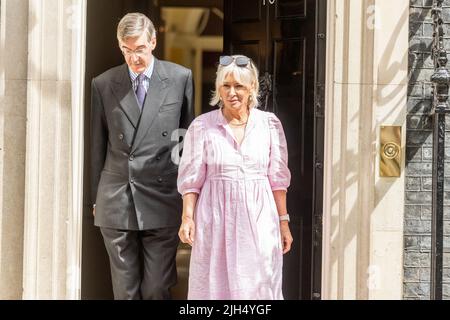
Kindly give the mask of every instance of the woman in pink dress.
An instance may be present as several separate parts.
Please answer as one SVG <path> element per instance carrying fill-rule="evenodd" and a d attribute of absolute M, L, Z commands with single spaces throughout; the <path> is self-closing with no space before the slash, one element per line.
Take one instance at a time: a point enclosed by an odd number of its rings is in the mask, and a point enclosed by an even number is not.
<path fill-rule="evenodd" d="M 292 239 L 286 205 L 286 194 L 290 181 L 290 172 L 287 165 L 288 158 L 286 140 L 281 123 L 274 114 L 256 109 L 259 85 L 257 68 L 247 56 L 222 56 L 217 71 L 215 92 L 211 101 L 212 105 L 219 105 L 220 109 L 199 116 L 191 123 L 184 140 L 183 155 L 179 164 L 178 189 L 183 197 L 182 223 L 179 232 L 180 240 L 192 246 L 189 274 L 188 299 L 255 299 L 262 300 L 283 299 L 282 288 L 282 274 L 283 254 L 290 250 Z"/>

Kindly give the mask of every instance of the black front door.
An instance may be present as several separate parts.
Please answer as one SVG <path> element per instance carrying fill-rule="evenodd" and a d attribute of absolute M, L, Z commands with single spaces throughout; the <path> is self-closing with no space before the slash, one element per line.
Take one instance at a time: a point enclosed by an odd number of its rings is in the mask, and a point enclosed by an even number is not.
<path fill-rule="evenodd" d="M 291 230 L 294 240 L 291 252 L 285 255 L 283 289 L 285 299 L 320 299 L 321 271 L 322 189 L 323 145 L 323 89 L 325 57 L 325 0 L 232 0 L 225 1 L 224 16 L 224 49 L 227 54 L 243 54 L 252 58 L 258 66 L 260 72 L 261 94 L 260 108 L 275 113 L 282 122 L 288 142 L 289 158 L 289 166 L 292 176 L 291 185 L 288 192 L 288 210 L 291 217 Z"/>

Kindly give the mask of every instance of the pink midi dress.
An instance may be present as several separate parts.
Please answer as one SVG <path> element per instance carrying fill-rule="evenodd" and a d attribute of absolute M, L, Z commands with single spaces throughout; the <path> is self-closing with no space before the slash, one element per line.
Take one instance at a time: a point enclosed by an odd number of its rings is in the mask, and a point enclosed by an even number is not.
<path fill-rule="evenodd" d="M 178 191 L 183 195 L 187 193 L 199 193 L 194 215 L 195 234 L 190 261 L 188 299 L 201 300 L 234 300 L 249 299 L 266 300 L 283 299 L 282 288 L 282 274 L 283 258 L 278 215 L 272 191 L 279 190 L 287 190 L 291 176 L 287 164 L 288 155 L 285 135 L 280 121 L 274 114 L 253 108 L 250 112 L 244 138 L 240 147 L 220 109 L 199 116 L 191 124 L 184 139 L 183 154 L 179 165 L 178 182 Z"/>

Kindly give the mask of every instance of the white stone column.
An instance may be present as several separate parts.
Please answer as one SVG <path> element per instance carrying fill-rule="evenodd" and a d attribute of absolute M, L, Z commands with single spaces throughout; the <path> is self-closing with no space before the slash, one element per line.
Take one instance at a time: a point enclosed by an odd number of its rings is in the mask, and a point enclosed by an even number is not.
<path fill-rule="evenodd" d="M 73 169 L 80 170 L 80 163 L 73 161 L 73 155 L 80 156 L 79 146 L 73 149 L 73 138 L 77 144 L 83 144 L 77 137 L 72 137 L 72 110 L 80 113 L 83 97 L 73 98 L 73 88 L 79 96 L 81 85 L 75 85 L 73 80 L 83 74 L 82 66 L 73 62 L 82 58 L 78 54 L 82 51 L 80 47 L 80 14 L 84 1 L 76 0 L 30 0 L 28 23 L 29 54 L 28 58 L 27 141 L 25 219 L 23 291 L 23 299 L 54 299 L 77 298 L 79 286 L 73 284 L 79 282 L 79 272 L 77 258 L 81 245 L 75 241 L 81 231 L 81 225 L 77 226 L 79 212 L 74 212 L 73 207 L 79 196 L 79 185 L 73 185 Z"/>
<path fill-rule="evenodd" d="M 83 209 L 83 178 L 84 156 L 84 124 L 85 120 L 84 113 L 85 64 L 86 58 L 86 36 L 87 0 L 72 0 L 72 15 L 70 22 L 72 33 L 71 72 L 71 84 L 72 89 L 71 102 L 72 110 L 71 129 L 72 171 L 72 197 L 71 210 L 69 210 L 68 227 L 67 256 L 67 268 L 66 299 L 81 299 L 81 293 L 82 231 Z"/>
<path fill-rule="evenodd" d="M 323 249 L 323 284 L 322 293 L 324 299 L 402 299 L 404 183 L 405 134 L 407 85 L 407 69 L 409 0 L 392 1 L 386 0 L 350 0 L 340 1 L 328 0 L 328 7 L 326 109 Z M 403 127 L 403 155 L 402 174 L 400 178 L 379 178 L 379 130 L 381 125 L 399 125 Z"/>
<path fill-rule="evenodd" d="M 1 0 L 0 17 L 0 299 L 20 299 L 22 295 L 22 271 L 23 249 L 25 162 L 26 118 L 27 68 L 27 42 L 28 0 Z"/>

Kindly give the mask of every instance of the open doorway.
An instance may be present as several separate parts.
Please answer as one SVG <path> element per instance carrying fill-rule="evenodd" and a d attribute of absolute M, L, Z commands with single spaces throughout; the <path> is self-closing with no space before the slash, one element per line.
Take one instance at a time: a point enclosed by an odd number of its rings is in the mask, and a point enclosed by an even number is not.
<path fill-rule="evenodd" d="M 209 111 L 208 105 L 210 94 L 214 87 L 216 65 L 223 48 L 223 12 L 221 6 L 208 8 L 202 7 L 175 7 L 162 5 L 161 10 L 161 19 L 162 27 L 159 35 L 164 37 L 164 59 L 170 61 L 183 65 L 191 69 L 193 73 L 195 85 L 195 105 L 196 115 Z"/>
<path fill-rule="evenodd" d="M 84 145 L 85 155 L 83 215 L 81 291 L 81 299 L 113 299 L 108 258 L 99 229 L 95 227 L 91 209 L 89 159 L 90 89 L 91 79 L 112 67 L 125 63 L 117 45 L 116 28 L 121 17 L 130 12 L 141 12 L 147 15 L 154 23 L 157 30 L 157 47 L 153 54 L 158 58 L 180 64 L 192 70 L 195 84 L 195 111 L 197 115 L 211 110 L 208 103 L 211 91 L 214 85 L 216 63 L 223 49 L 223 1 L 163 1 L 137 0 L 98 0 L 87 2 L 86 68 L 85 73 L 85 134 Z M 185 299 L 187 295 L 188 266 L 190 254 L 190 246 L 180 244 L 177 256 L 178 283 L 173 292 L 174 299 Z"/>
<path fill-rule="evenodd" d="M 161 19 L 161 24 L 159 36 L 164 42 L 163 59 L 182 65 L 192 70 L 195 87 L 195 116 L 212 110 L 209 104 L 210 94 L 214 88 L 214 84 L 216 64 L 223 49 L 223 5 L 218 2 L 216 6 L 206 7 L 197 7 L 198 1 L 184 1 L 184 7 L 179 7 L 178 3 L 161 1 L 160 5 Z M 178 284 L 173 291 L 173 297 L 178 300 L 187 298 L 188 280 L 188 272 L 190 253 L 190 245 L 180 243 L 177 255 Z M 190 6 L 186 5 L 190 2 Z"/>
<path fill-rule="evenodd" d="M 87 14 L 85 98 L 85 150 L 82 270 L 81 299 L 111 299 L 112 293 L 109 264 L 101 235 L 94 225 L 89 196 L 89 141 L 90 87 L 91 79 L 110 68 L 123 63 L 123 58 L 117 45 L 116 28 L 121 17 L 129 12 L 142 12 L 151 18 L 158 30 L 158 44 L 154 53 L 156 57 L 186 66 L 193 71 L 196 97 L 196 115 L 212 110 L 208 103 L 213 84 L 218 58 L 222 52 L 246 54 L 256 62 L 260 70 L 262 109 L 276 113 L 284 126 L 289 148 L 289 165 L 292 175 L 288 198 L 288 209 L 292 219 L 291 228 L 294 239 L 293 249 L 284 259 L 283 282 L 283 292 L 286 299 L 321 299 L 321 244 L 323 184 L 324 118 L 323 112 L 325 65 L 325 46 L 317 41 L 325 38 L 326 2 L 319 0 L 279 0 L 275 2 L 254 0 L 159 0 L 96 0 L 87 2 Z M 190 247 L 180 245 L 177 256 L 178 284 L 173 293 L 175 299 L 186 298 Z"/>

